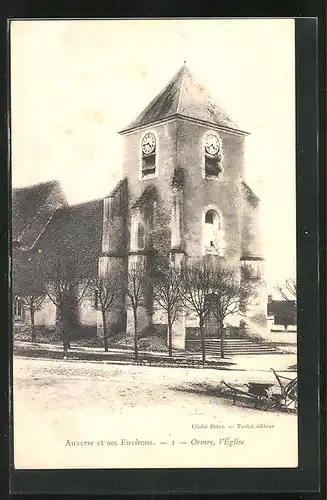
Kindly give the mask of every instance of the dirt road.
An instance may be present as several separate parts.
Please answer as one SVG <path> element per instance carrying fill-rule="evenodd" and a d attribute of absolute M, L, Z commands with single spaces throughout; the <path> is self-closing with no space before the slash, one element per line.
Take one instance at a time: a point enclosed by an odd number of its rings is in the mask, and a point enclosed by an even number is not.
<path fill-rule="evenodd" d="M 248 407 L 233 406 L 230 401 L 216 397 L 215 390 L 221 380 L 242 384 L 250 380 L 273 381 L 273 374 L 261 371 L 236 371 L 203 369 L 162 368 L 138 366 L 101 364 L 97 363 L 14 358 L 14 405 L 15 461 L 19 468 L 82 467 L 148 467 L 279 466 L 296 465 L 297 447 L 297 416 L 280 413 L 265 412 Z"/>

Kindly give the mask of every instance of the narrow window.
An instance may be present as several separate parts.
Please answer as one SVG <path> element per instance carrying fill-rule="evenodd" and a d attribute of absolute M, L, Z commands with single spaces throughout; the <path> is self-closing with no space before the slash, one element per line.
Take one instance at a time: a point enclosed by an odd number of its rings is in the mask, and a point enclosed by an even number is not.
<path fill-rule="evenodd" d="M 15 304 L 15 310 L 14 312 L 15 316 L 21 316 L 21 301 L 17 298 L 16 297 Z"/>
<path fill-rule="evenodd" d="M 14 301 L 14 319 L 19 321 L 22 320 L 22 315 L 23 311 L 22 304 L 20 298 L 16 297 Z"/>
<path fill-rule="evenodd" d="M 132 251 L 133 251 L 137 249 L 137 220 L 135 216 L 132 216 L 131 223 L 131 236 L 130 247 Z"/>
<path fill-rule="evenodd" d="M 142 179 L 154 175 L 156 171 L 156 139 L 153 133 L 146 133 L 142 140 Z"/>
<path fill-rule="evenodd" d="M 145 233 L 143 224 L 139 222 L 138 225 L 137 233 L 137 237 L 138 249 L 144 249 L 145 245 Z"/>

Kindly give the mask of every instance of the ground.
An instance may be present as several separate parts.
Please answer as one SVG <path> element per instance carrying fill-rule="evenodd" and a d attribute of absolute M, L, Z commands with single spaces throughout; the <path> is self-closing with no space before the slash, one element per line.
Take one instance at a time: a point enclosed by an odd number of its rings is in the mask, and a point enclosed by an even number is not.
<path fill-rule="evenodd" d="M 148 467 L 189 466 L 207 467 L 216 466 L 287 466 L 296 462 L 297 419 L 295 415 L 262 411 L 242 406 L 233 406 L 229 400 L 217 397 L 216 390 L 222 379 L 241 385 L 250 380 L 274 382 L 273 373 L 261 369 L 248 371 L 201 369 L 166 368 L 86 362 L 14 358 L 14 406 L 15 462 L 18 468 L 57 467 L 133 467 L 141 463 Z M 234 439 L 235 448 L 226 445 L 225 438 Z M 246 453 L 237 453 L 236 446 L 246 446 Z M 217 453 L 217 448 L 223 446 L 224 453 Z M 258 445 L 258 440 L 265 443 L 261 449 Z"/>

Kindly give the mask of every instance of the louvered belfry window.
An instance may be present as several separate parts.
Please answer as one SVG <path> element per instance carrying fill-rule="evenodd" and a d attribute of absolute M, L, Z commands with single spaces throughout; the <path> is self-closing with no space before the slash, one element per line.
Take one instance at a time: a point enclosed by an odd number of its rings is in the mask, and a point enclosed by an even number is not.
<path fill-rule="evenodd" d="M 221 140 L 217 133 L 213 131 L 210 131 L 205 134 L 203 139 L 204 151 L 204 165 L 205 177 L 213 178 L 218 178 L 222 171 L 222 159 Z"/>
<path fill-rule="evenodd" d="M 210 156 L 206 154 L 205 157 L 205 173 L 206 177 L 219 177 L 219 176 L 221 172 L 221 168 L 220 163 L 216 157 L 210 157 Z"/>

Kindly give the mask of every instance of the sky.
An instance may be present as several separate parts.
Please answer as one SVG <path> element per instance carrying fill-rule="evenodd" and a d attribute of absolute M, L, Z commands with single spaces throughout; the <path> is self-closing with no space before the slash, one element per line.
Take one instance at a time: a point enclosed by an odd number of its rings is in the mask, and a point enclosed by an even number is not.
<path fill-rule="evenodd" d="M 295 56 L 294 21 L 290 19 L 252 19 L 149 20 L 85 20 L 13 21 L 11 25 L 11 114 L 12 186 L 19 187 L 54 179 L 59 179 L 70 204 L 103 197 L 108 194 L 122 175 L 122 139 L 118 132 L 133 120 L 168 82 L 185 61 L 194 75 L 240 127 L 250 133 L 246 140 L 245 179 L 261 199 L 261 220 L 268 291 L 273 291 L 275 284 L 295 275 L 296 250 L 295 203 Z"/>

